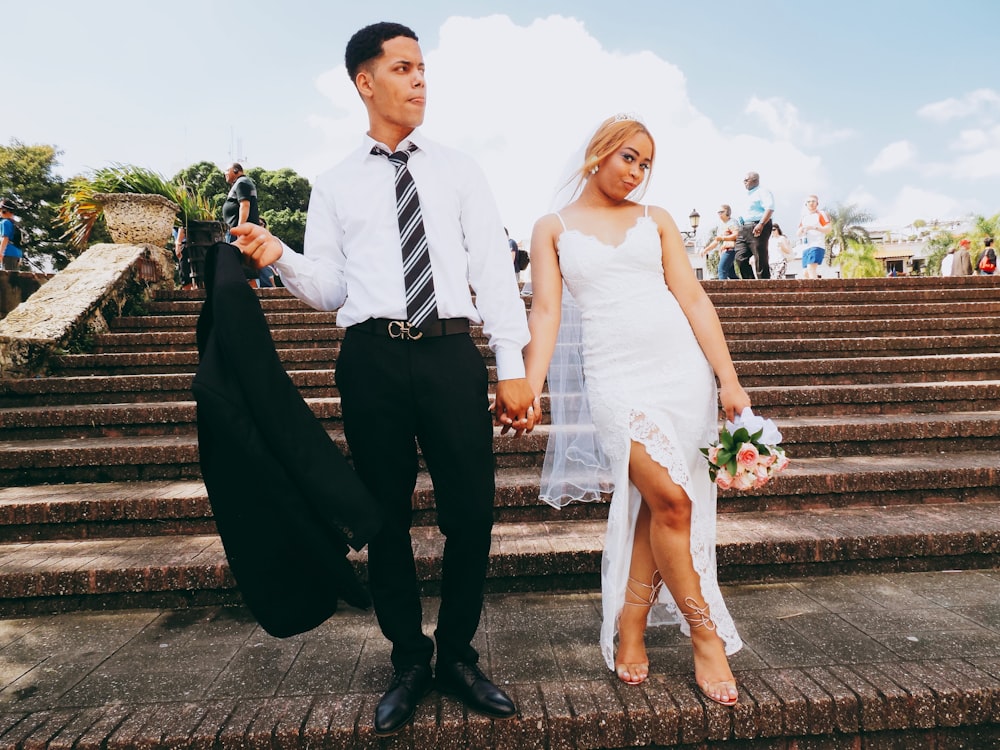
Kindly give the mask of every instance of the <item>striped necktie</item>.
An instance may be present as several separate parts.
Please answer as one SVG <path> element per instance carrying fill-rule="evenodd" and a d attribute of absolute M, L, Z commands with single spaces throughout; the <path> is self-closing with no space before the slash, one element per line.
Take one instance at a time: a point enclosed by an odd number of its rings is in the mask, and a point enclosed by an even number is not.
<path fill-rule="evenodd" d="M 418 148 L 414 143 L 406 149 L 390 154 L 378 146 L 372 148 L 371 154 L 386 157 L 395 169 L 395 185 L 398 225 L 400 234 L 406 298 L 407 319 L 410 324 L 418 327 L 425 323 L 437 321 L 438 317 L 428 245 L 416 187 L 407 165 L 411 153 Z"/>

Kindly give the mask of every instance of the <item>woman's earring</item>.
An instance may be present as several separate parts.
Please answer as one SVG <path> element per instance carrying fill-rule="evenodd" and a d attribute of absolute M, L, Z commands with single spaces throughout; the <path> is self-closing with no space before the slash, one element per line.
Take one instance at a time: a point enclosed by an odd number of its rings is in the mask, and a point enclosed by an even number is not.
<path fill-rule="evenodd" d="M 596 165 L 590 170 L 590 174 L 593 175 L 597 173 L 599 169 L 599 165 Z"/>

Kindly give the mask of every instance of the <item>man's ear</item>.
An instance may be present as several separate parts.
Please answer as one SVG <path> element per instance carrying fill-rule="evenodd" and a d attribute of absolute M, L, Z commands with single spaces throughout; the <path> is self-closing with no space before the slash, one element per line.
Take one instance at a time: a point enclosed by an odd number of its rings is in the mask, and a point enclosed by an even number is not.
<path fill-rule="evenodd" d="M 373 95 L 373 72 L 370 68 L 364 67 L 360 67 L 355 78 L 355 84 L 358 91 L 363 99 L 370 99 Z"/>

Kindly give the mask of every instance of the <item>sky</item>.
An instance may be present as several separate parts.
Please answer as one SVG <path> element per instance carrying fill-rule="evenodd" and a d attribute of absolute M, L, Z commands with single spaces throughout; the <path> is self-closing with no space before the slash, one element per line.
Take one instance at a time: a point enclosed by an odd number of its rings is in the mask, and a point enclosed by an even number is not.
<path fill-rule="evenodd" d="M 645 201 L 666 207 L 684 230 L 693 208 L 703 217 L 700 236 L 706 239 L 720 203 L 741 204 L 744 173 L 756 170 L 776 198 L 776 222 L 796 225 L 807 193 L 818 193 L 823 206 L 851 203 L 875 215 L 877 228 L 1000 212 L 1000 3 L 995 0 L 845 0 L 829 4 L 806 4 L 790 0 L 633 0 L 627 3 L 587 0 L 511 0 L 309 1 L 129 0 L 37 0 L 17 7 L 16 33 L 4 35 L 8 95 L 0 119 L 0 143 L 52 144 L 62 151 L 57 172 L 65 178 L 119 161 L 155 169 L 168 177 L 198 160 L 274 169 L 290 167 L 311 180 L 359 146 L 367 124 L 363 106 L 344 70 L 343 50 L 352 32 L 369 23 L 388 19 L 406 24 L 418 33 L 427 66 L 428 106 L 423 132 L 429 137 L 472 154 L 485 170 L 505 222 L 516 239 L 528 238 L 534 221 L 547 211 L 569 163 L 603 118 L 624 111 L 642 118 L 656 139 L 656 160 Z"/>

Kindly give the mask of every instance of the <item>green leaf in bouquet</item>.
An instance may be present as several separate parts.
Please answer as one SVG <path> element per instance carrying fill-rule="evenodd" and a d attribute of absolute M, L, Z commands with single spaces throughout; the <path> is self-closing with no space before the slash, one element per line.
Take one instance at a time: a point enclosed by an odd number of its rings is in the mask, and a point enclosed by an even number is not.
<path fill-rule="evenodd" d="M 745 427 L 741 427 L 733 433 L 733 439 L 734 443 L 742 444 L 750 441 L 750 436 L 748 431 Z"/>
<path fill-rule="evenodd" d="M 727 431 L 723 430 L 720 435 L 720 441 L 723 447 L 731 452 L 734 448 L 734 439 L 732 435 Z"/>
<path fill-rule="evenodd" d="M 707 459 L 707 457 L 709 452 L 709 448 L 701 448 L 700 450 Z"/>
<path fill-rule="evenodd" d="M 762 428 L 751 435 L 749 439 L 753 443 L 757 444 L 761 437 L 763 433 L 763 428 Z"/>
<path fill-rule="evenodd" d="M 770 455 L 770 452 L 767 446 L 762 444 L 758 444 L 758 453 L 761 455 Z"/>
<path fill-rule="evenodd" d="M 723 466 L 727 464 L 735 459 L 735 452 L 724 450 L 720 450 L 717 456 L 716 462 L 719 466 Z"/>
<path fill-rule="evenodd" d="M 731 476 L 735 477 L 737 473 L 737 463 L 735 458 L 725 464 L 725 467 Z"/>

